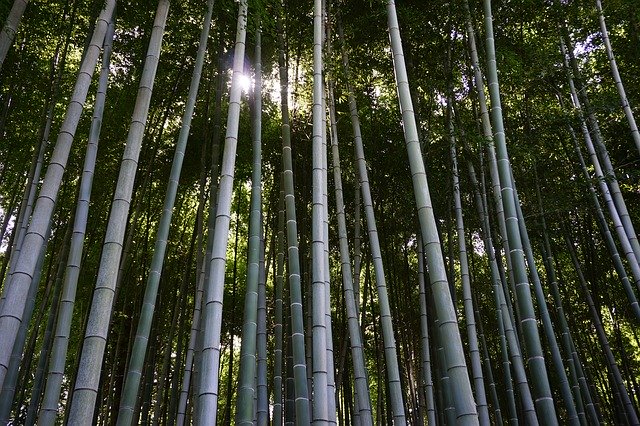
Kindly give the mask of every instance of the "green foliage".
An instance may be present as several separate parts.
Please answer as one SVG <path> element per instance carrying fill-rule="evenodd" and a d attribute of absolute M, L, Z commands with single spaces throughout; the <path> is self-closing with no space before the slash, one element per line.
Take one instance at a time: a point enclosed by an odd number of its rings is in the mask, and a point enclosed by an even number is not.
<path fill-rule="evenodd" d="M 628 383 L 640 383 L 640 355 L 635 320 L 598 229 L 566 125 L 571 123 L 580 137 L 576 114 L 568 108 L 571 104 L 559 46 L 558 22 L 566 22 L 577 51 L 584 79 L 633 222 L 640 225 L 640 161 L 621 109 L 599 32 L 594 1 L 582 0 L 543 3 L 532 1 L 494 1 L 496 48 L 508 149 L 535 255 L 539 256 L 543 231 L 535 186 L 540 186 L 564 304 L 577 348 L 600 399 L 605 423 L 618 420 L 608 378 L 599 372 L 605 360 L 597 349 L 588 310 L 562 236 L 569 231 L 577 242 L 579 258 L 605 324 L 612 348 Z M 398 106 L 383 1 L 356 0 L 331 5 L 343 23 L 355 94 L 359 109 L 366 158 L 390 294 L 404 383 L 411 381 L 419 388 L 419 343 L 412 341 L 419 329 L 416 244 L 417 218 Z M 465 162 L 470 161 L 489 178 L 468 51 L 461 1 L 398 1 L 400 25 L 433 203 L 448 269 L 453 272 L 457 254 L 451 257 L 447 248 L 453 242 L 451 178 L 445 100 L 450 86 L 455 96 L 461 192 L 467 234 L 478 246 L 482 231 Z M 180 122 L 196 52 L 204 2 L 186 1 L 172 3 L 139 164 L 128 227 L 131 238 L 109 336 L 103 379 L 101 420 L 117 405 L 131 329 L 136 325 Z M 55 141 L 100 1 L 32 1 L 29 6 L 0 74 L 0 207 L 4 213 L 12 200 L 20 200 L 35 149 L 39 146 L 49 103 L 54 106 L 50 141 Z M 157 335 L 152 351 L 172 347 L 171 372 L 181 378 L 183 352 L 188 340 L 199 254 L 188 256 L 200 190 L 200 173 L 209 171 L 217 74 L 230 75 L 237 6 L 233 0 L 216 1 L 207 57 L 183 167 L 154 325 Z M 100 258 L 101 246 L 153 20 L 154 2 L 122 2 L 118 6 L 113 58 L 75 313 L 64 389 L 69 392 Z M 309 268 L 311 193 L 311 134 L 312 26 L 311 3 L 287 0 L 284 7 L 290 85 L 294 174 L 304 281 Z M 281 166 L 281 150 L 277 58 L 276 2 L 264 0 L 249 1 L 248 40 L 259 22 L 263 30 L 263 65 L 266 87 L 263 93 L 263 184 L 267 255 L 275 263 L 270 242 L 275 231 Z M 244 95 L 240 123 L 235 190 L 227 265 L 234 265 L 235 225 L 239 227 L 236 272 L 227 267 L 222 343 L 228 348 L 232 334 L 240 335 L 245 287 L 249 184 L 251 171 L 249 95 Z M 605 0 L 603 5 L 612 44 L 632 109 L 640 116 L 640 10 L 634 0 Z M 336 101 L 346 215 L 352 251 L 357 180 L 345 77 L 341 66 L 335 16 L 331 17 L 335 58 L 326 58 L 326 68 L 336 80 Z M 484 328 L 495 377 L 502 381 L 500 346 L 486 248 L 473 250 L 468 242 L 474 296 Z M 386 389 L 377 293 L 369 294 L 362 326 L 374 415 L 386 413 Z M 97 84 L 93 85 L 78 129 L 54 220 L 63 233 L 72 216 Z M 342 300 L 334 205 L 330 200 L 329 220 L 334 338 L 342 344 L 346 331 Z M 368 263 L 368 239 L 363 231 L 364 258 L 361 287 L 373 287 L 373 270 Z M 161 332 L 171 326 L 175 298 L 185 298 L 177 317 L 179 328 L 171 340 Z M 482 39 L 480 3 L 472 1 L 471 8 L 478 39 Z M 158 382 L 163 359 L 158 355 L 145 383 Z M 252 41 L 248 41 L 244 73 L 251 73 Z M 223 84 L 222 123 L 228 107 L 228 85 Z M 4 20 L 12 4 L 0 1 L 0 20 Z M 268 322 L 271 331 L 273 295 L 268 293 Z M 223 355 L 221 377 L 228 375 L 228 353 Z M 338 374 L 350 375 L 348 368 L 336 362 Z M 188 270 L 189 280 L 183 295 L 180 284 Z M 461 331 L 467 322 L 458 306 Z M 48 260 L 56 256 L 58 247 L 50 247 Z M 336 361 L 344 355 L 334 343 Z M 0 263 L 8 259 L 7 251 L 0 253 Z M 45 156 L 46 165 L 53 149 L 50 145 Z M 206 176 L 206 187 L 218 177 Z M 221 386 L 221 402 L 229 390 Z M 480 46 L 481 62 L 487 57 Z M 9 227 L 2 240 L 9 241 Z"/>

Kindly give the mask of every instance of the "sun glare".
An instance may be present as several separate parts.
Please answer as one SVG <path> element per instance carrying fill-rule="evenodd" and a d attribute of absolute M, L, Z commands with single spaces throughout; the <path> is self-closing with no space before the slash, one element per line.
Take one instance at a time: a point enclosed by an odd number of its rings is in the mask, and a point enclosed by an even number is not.
<path fill-rule="evenodd" d="M 252 86 L 252 79 L 248 76 L 244 74 L 240 74 L 238 77 L 238 80 L 243 93 L 248 93 Z"/>

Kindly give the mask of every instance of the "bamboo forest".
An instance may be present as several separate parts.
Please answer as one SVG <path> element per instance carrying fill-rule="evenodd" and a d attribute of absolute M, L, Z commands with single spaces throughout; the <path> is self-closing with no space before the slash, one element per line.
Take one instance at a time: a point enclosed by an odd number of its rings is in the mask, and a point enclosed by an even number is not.
<path fill-rule="evenodd" d="M 640 164 L 640 2 L 631 0 L 0 0 L 0 425 L 416 425 L 640 425 Z"/>

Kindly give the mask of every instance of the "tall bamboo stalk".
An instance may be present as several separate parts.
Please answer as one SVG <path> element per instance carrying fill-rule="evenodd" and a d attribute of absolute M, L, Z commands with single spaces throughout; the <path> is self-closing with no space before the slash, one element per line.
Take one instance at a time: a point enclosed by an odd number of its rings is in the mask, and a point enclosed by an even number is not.
<path fill-rule="evenodd" d="M 340 162 L 337 129 L 334 93 L 334 83 L 331 79 L 328 85 L 332 156 L 333 174 L 335 192 L 340 258 L 347 323 L 352 357 L 356 405 L 359 421 L 362 426 L 373 425 L 371 403 L 366 373 L 362 339 L 357 313 L 357 303 L 355 298 L 348 242 Z"/>
<path fill-rule="evenodd" d="M 113 18 L 108 27 L 104 42 L 104 49 L 100 77 L 91 126 L 74 220 L 74 227 L 66 270 L 51 354 L 51 358 L 44 395 L 38 418 L 38 423 L 44 426 L 54 424 L 58 408 L 58 402 L 63 379 L 68 347 L 77 287 L 81 266 L 85 235 L 100 133 L 108 83 L 110 60 L 115 23 Z"/>
<path fill-rule="evenodd" d="M 176 145 L 161 217 L 156 236 L 154 251 L 145 291 L 135 339 L 131 353 L 121 399 L 117 425 L 122 426 L 131 425 L 134 421 L 133 417 L 134 407 L 136 403 L 142 374 L 152 320 L 154 315 L 155 307 L 166 250 L 170 227 L 181 171 L 197 97 L 211 23 L 211 19 L 214 0 L 208 0 L 195 63 L 186 104 L 182 119 L 182 124 Z"/>
<path fill-rule="evenodd" d="M 0 33 L 0 69 L 2 69 L 2 65 L 11 46 L 21 19 L 29 0 L 15 0 L 3 27 Z"/>
<path fill-rule="evenodd" d="M 344 37 L 340 35 L 343 42 L 342 60 L 347 78 L 347 85 L 349 100 L 349 106 L 354 137 L 355 152 L 358 177 L 365 214 L 371 252 L 380 307 L 380 317 L 388 382 L 390 390 L 390 398 L 394 421 L 401 425 L 406 423 L 396 347 L 391 316 L 391 309 L 388 295 L 385 272 L 380 245 L 369 180 L 361 132 L 359 115 L 353 89 L 350 82 L 351 75 L 349 66 L 347 50 L 344 44 Z M 339 26 L 339 35 L 342 30 Z"/>
<path fill-rule="evenodd" d="M 461 202 L 455 131 L 453 123 L 452 96 L 448 100 L 447 116 L 450 145 L 450 154 L 452 162 L 453 195 L 456 220 L 456 227 L 460 267 L 460 271 L 463 294 L 463 300 L 465 315 L 472 375 L 478 412 L 479 424 L 484 425 L 489 425 L 489 414 L 479 349 L 475 318 L 475 310 L 473 305 L 471 284 L 465 236 L 464 222 Z"/>
<path fill-rule="evenodd" d="M 97 21 L 93 35 L 82 62 L 67 111 L 35 206 L 32 220 L 24 240 L 21 254 L 17 261 L 14 274 L 6 289 L 6 301 L 0 310 L 0 386 L 2 386 L 8 367 L 8 363 L 21 322 L 30 283 L 35 271 L 38 255 L 45 241 L 45 234 L 50 222 L 75 133 L 81 114 L 100 51 L 115 4 L 115 0 L 107 0 Z"/>
<path fill-rule="evenodd" d="M 69 422 L 73 424 L 89 424 L 93 421 L 95 404 L 99 385 L 100 371 L 104 356 L 116 288 L 118 266 L 121 258 L 122 248 L 141 146 L 148 115 L 149 108 L 169 7 L 169 0 L 159 0 L 142 76 L 139 85 L 138 94 L 132 118 L 110 214 L 94 293 L 85 334 L 79 368 L 79 373 L 76 379 L 69 417 Z"/>
<path fill-rule="evenodd" d="M 252 131 L 253 135 L 252 152 L 252 179 L 250 207 L 248 245 L 246 293 L 244 304 L 244 318 L 242 332 L 242 340 L 238 378 L 238 395 L 236 403 L 236 424 L 243 425 L 252 425 L 254 420 L 254 412 L 255 378 L 257 370 L 257 337 L 258 295 L 260 276 L 260 263 L 262 220 L 262 121 L 262 74 L 261 51 L 261 29 L 257 28 L 256 32 L 255 49 L 255 67 L 253 101 Z"/>
<path fill-rule="evenodd" d="M 326 136 L 326 130 L 323 119 L 326 113 L 323 107 L 324 85 L 322 72 L 323 66 L 323 0 L 314 0 L 313 20 L 314 24 L 313 55 L 313 125 L 312 148 L 312 214 L 311 233 L 312 245 L 311 249 L 312 301 L 312 331 L 313 395 L 313 407 L 312 420 L 314 424 L 323 425 L 328 424 L 329 418 L 328 406 L 327 347 L 327 333 L 325 321 L 326 302 L 325 291 L 325 269 L 324 250 L 326 242 L 324 238 L 324 200 L 323 193 L 326 171 L 323 167 L 323 132 Z"/>
<path fill-rule="evenodd" d="M 450 293 L 438 234 L 420 146 L 406 71 L 394 0 L 388 0 L 387 5 L 388 22 L 397 88 L 404 133 L 421 231 L 428 265 L 436 316 L 439 322 L 440 335 L 447 338 L 443 343 L 445 357 L 443 366 L 448 372 L 454 393 L 453 398 L 458 424 L 478 425 L 478 416 L 469 378 L 456 316 Z"/>
<path fill-rule="evenodd" d="M 502 200 L 505 212 L 508 237 L 511 251 L 510 255 L 512 260 L 520 319 L 527 356 L 527 363 L 530 369 L 533 386 L 533 391 L 538 417 L 541 422 L 550 425 L 558 423 L 546 369 L 531 293 L 527 276 L 522 243 L 518 226 L 518 222 L 510 164 L 506 143 L 498 79 L 491 7 L 491 0 L 484 0 L 487 63 L 491 111 L 497 155 L 497 165 L 502 191 Z"/>
<path fill-rule="evenodd" d="M 310 424 L 309 393 L 306 374 L 307 364 L 305 352 L 304 316 L 302 306 L 302 295 L 300 279 L 300 262 L 298 244 L 298 235 L 296 215 L 290 123 L 288 100 L 288 69 L 286 57 L 282 10 L 282 5 L 279 0 L 279 12 L 277 17 L 279 54 L 278 58 L 279 68 L 281 119 L 282 157 L 286 226 L 289 291 L 290 302 L 291 340 L 290 338 L 294 387 L 288 386 L 287 391 L 295 391 L 295 416 L 297 424 L 304 425 Z M 285 409 L 285 415 L 289 418 L 293 418 L 290 410 Z"/>
<path fill-rule="evenodd" d="M 236 39 L 233 63 L 233 71 L 230 94 L 225 141 L 218 192 L 218 198 L 209 277 L 205 285 L 203 305 L 203 340 L 196 421 L 200 423 L 216 421 L 218 396 L 221 328 L 222 314 L 222 303 L 224 291 L 226 256 L 230 222 L 230 215 L 235 167 L 240 110 L 241 92 L 240 77 L 243 73 L 247 18 L 247 0 L 241 0 L 238 11 Z"/>
<path fill-rule="evenodd" d="M 621 105 L 626 116 L 636 149 L 640 152 L 640 133 L 634 117 L 633 112 L 628 100 L 626 93 L 618 68 L 617 64 L 610 41 L 604 15 L 601 0 L 596 0 L 596 6 L 598 13 L 602 38 L 605 46 L 614 82 L 620 98 Z"/>

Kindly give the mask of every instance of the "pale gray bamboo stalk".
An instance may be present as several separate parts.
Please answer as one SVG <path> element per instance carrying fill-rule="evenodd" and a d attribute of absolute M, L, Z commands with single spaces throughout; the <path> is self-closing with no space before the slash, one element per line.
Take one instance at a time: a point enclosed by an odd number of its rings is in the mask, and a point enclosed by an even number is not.
<path fill-rule="evenodd" d="M 0 70 L 8 52 L 13 42 L 16 32 L 29 0 L 15 0 L 0 34 Z"/>
<path fill-rule="evenodd" d="M 533 389 L 533 394 L 539 420 L 548 425 L 557 425 L 557 417 L 545 364 L 543 352 L 529 284 L 527 275 L 522 243 L 518 226 L 518 221 L 514 197 L 515 189 L 512 182 L 510 161 L 507 150 L 497 69 L 495 42 L 493 34 L 493 18 L 491 8 L 491 0 L 484 0 L 487 64 L 492 120 L 496 145 L 497 163 L 499 177 L 502 190 L 502 200 L 505 212 L 508 240 L 509 238 L 513 266 L 519 311 L 519 319 L 523 333 L 524 341 Z"/>
<path fill-rule="evenodd" d="M 332 159 L 338 229 L 339 246 L 343 287 L 353 367 L 355 399 L 360 425 L 365 426 L 373 425 L 373 421 L 371 409 L 371 402 L 366 371 L 361 332 L 356 307 L 357 305 L 354 292 L 350 257 L 348 245 L 346 221 L 340 163 L 334 93 L 334 83 L 330 80 L 328 85 L 329 89 L 329 106 L 331 134 Z"/>
<path fill-rule="evenodd" d="M 267 272 L 269 269 L 269 259 L 265 267 L 265 238 L 264 231 L 261 232 L 260 256 L 260 274 L 258 284 L 257 331 L 257 370 L 256 374 L 257 404 L 256 410 L 257 414 L 256 421 L 257 426 L 269 426 L 269 407 L 267 377 L 268 372 L 267 351 L 267 316 L 266 293 L 266 286 Z M 273 253 L 270 253 L 269 258 L 273 259 Z M 265 222 L 263 218 L 260 222 Z"/>
<path fill-rule="evenodd" d="M 104 40 L 104 49 L 100 77 L 93 116 L 85 158 L 74 220 L 74 226 L 64 280 L 63 287 L 47 379 L 42 405 L 39 412 L 38 424 L 43 426 L 54 425 L 58 409 L 58 404 L 65 366 L 77 286 L 82 260 L 82 256 L 94 173 L 107 89 L 108 85 L 109 67 L 115 23 L 112 18 Z"/>
<path fill-rule="evenodd" d="M 20 326 L 30 284 L 35 271 L 38 255 L 44 243 L 46 230 L 50 222 L 75 133 L 84 105 L 91 80 L 115 4 L 115 0 L 106 0 L 104 7 L 96 23 L 93 35 L 80 67 L 73 94 L 66 113 L 34 210 L 33 216 L 22 246 L 22 251 L 17 261 L 15 271 L 11 281 L 7 283 L 6 302 L 0 311 L 0 387 L 4 381 L 12 349 Z"/>
<path fill-rule="evenodd" d="M 304 425 L 310 424 L 310 416 L 309 391 L 306 372 L 307 367 L 304 328 L 304 316 L 302 306 L 302 293 L 300 281 L 300 264 L 296 215 L 291 138 L 288 99 L 288 67 L 286 62 L 284 32 L 282 21 L 282 4 L 279 0 L 277 24 L 278 28 L 280 97 L 282 122 L 281 128 L 282 136 L 282 159 L 287 241 L 289 287 L 291 331 L 290 351 L 291 357 L 291 366 L 293 374 L 293 387 L 289 387 L 291 381 L 287 380 L 287 408 L 290 395 L 289 391 L 293 388 L 295 395 L 295 413 L 297 424 Z M 285 409 L 286 419 L 293 418 L 291 410 Z"/>
<path fill-rule="evenodd" d="M 312 177 L 311 267 L 312 285 L 312 353 L 313 378 L 312 421 L 314 425 L 327 425 L 329 421 L 328 405 L 327 348 L 327 334 L 325 320 L 326 307 L 325 282 L 325 271 L 324 208 L 324 181 L 326 177 L 326 169 L 323 170 L 323 132 L 326 134 L 323 118 L 325 114 L 323 107 L 323 99 L 324 85 L 322 73 L 323 53 L 323 0 L 314 0 L 313 18 L 314 26 L 313 51 L 313 96 Z"/>
<path fill-rule="evenodd" d="M 182 124 L 176 146 L 165 197 L 163 209 L 158 228 L 152 261 L 143 299 L 142 310 L 140 314 L 135 340 L 132 348 L 121 398 L 117 425 L 122 426 L 130 425 L 134 422 L 133 415 L 138 394 L 155 306 L 164 262 L 170 227 L 185 152 L 187 145 L 202 71 L 210 27 L 214 0 L 208 0 L 195 63 L 186 104 L 182 119 Z"/>
<path fill-rule="evenodd" d="M 39 136 L 40 142 L 39 149 L 34 150 L 34 154 L 28 176 L 27 187 L 24 192 L 15 226 L 17 231 L 14 237 L 11 252 L 7 282 L 11 279 L 16 263 L 21 251 L 22 245 L 30 220 L 41 174 L 44 160 L 44 155 L 49 145 L 49 141 L 57 95 L 59 91 L 61 78 L 64 73 L 67 55 L 71 34 L 69 29 L 62 54 L 59 54 L 59 44 L 56 48 L 56 51 L 52 60 L 51 75 L 53 79 L 54 67 L 58 64 L 57 76 L 54 83 L 54 88 L 50 96 L 46 113 L 44 126 Z M 0 300 L 0 311 L 5 299 L 7 286 L 5 285 L 2 291 L 2 297 Z"/>
<path fill-rule="evenodd" d="M 586 117 L 592 132 L 592 136 L 596 152 L 602 163 L 602 167 L 606 178 L 606 182 L 610 190 L 612 198 L 619 215 L 621 222 L 638 263 L 640 263 L 640 245 L 617 179 L 616 174 L 603 139 L 598 120 L 591 107 L 586 89 L 581 80 L 580 70 L 571 45 L 571 41 L 565 26 L 561 26 L 561 30 L 566 46 L 566 52 L 569 57 L 573 76 L 578 84 L 576 88 L 583 107 L 586 112 Z"/>
<path fill-rule="evenodd" d="M 489 425 L 489 415 L 482 369 L 482 364 L 478 342 L 475 318 L 475 311 L 472 298 L 470 277 L 466 244 L 460 190 L 459 173 L 458 169 L 455 131 L 453 123 L 453 111 L 451 107 L 452 96 L 448 100 L 448 125 L 450 144 L 450 152 L 452 164 L 453 193 L 459 256 L 461 281 L 463 293 L 463 303 L 464 307 L 472 375 L 478 412 L 478 420 L 481 425 Z"/>
<path fill-rule="evenodd" d="M 186 420 L 188 397 L 191 389 L 192 395 L 197 395 L 197 380 L 193 380 L 192 376 L 198 372 L 194 360 L 199 358 L 200 344 L 198 344 L 201 334 L 201 323 L 202 303 L 204 291 L 204 284 L 207 279 L 209 271 L 216 217 L 219 167 L 221 126 L 220 125 L 222 113 L 221 107 L 223 90 L 225 85 L 224 75 L 221 64 L 223 55 L 219 55 L 215 101 L 212 138 L 209 195 L 210 210 L 207 221 L 207 236 L 205 253 L 198 271 L 196 282 L 196 293 L 194 299 L 194 308 L 187 352 L 185 356 L 185 364 L 181 387 L 176 420 L 177 425 L 182 426 Z M 193 406 L 195 407 L 198 398 L 193 396 Z"/>
<path fill-rule="evenodd" d="M 498 226 L 498 231 L 501 238 L 500 242 L 502 246 L 507 267 L 508 280 L 511 285 L 512 294 L 516 304 L 516 312 L 520 311 L 517 304 L 517 295 L 515 289 L 515 281 L 513 271 L 512 261 L 509 254 L 511 252 L 507 234 L 504 209 L 502 201 L 501 186 L 496 164 L 495 145 L 489 111 L 487 105 L 484 81 L 478 55 L 473 22 L 469 8 L 468 0 L 464 2 L 469 50 L 474 74 L 474 79 L 480 112 L 480 116 L 482 127 L 482 132 L 485 139 L 485 146 L 489 156 L 489 170 L 491 182 L 491 189 Z M 504 296 L 509 297 L 508 293 Z"/>
<path fill-rule="evenodd" d="M 244 314 L 238 383 L 238 394 L 236 402 L 236 424 L 243 425 L 252 425 L 254 421 L 254 398 L 256 394 L 255 379 L 257 372 L 257 360 L 258 296 L 260 276 L 260 262 L 262 222 L 262 88 L 261 28 L 256 29 L 254 90 L 253 95 L 252 140 L 252 171 L 250 209 L 247 251 L 247 270 L 246 293 L 244 303 Z"/>
<path fill-rule="evenodd" d="M 427 414 L 427 425 L 436 425 L 436 410 L 434 396 L 434 389 L 431 368 L 431 361 L 428 324 L 426 290 L 425 279 L 424 250 L 420 233 L 418 233 L 417 240 L 418 268 L 418 277 L 420 304 L 421 349 L 422 361 L 422 377 L 424 382 Z"/>
<path fill-rule="evenodd" d="M 323 178 L 322 191 L 323 217 L 324 266 L 325 314 L 326 348 L 327 386 L 327 411 L 329 424 L 337 424 L 335 373 L 331 309 L 331 278 L 329 256 L 330 249 L 329 244 L 328 181 L 328 152 L 327 129 L 327 115 L 326 94 L 324 76 L 326 72 L 323 59 L 322 64 L 322 124 L 322 174 Z M 327 21 L 327 0 L 322 0 L 322 46 L 327 46 L 330 33 L 330 26 Z M 331 49 L 329 45 L 326 52 L 327 57 L 331 58 Z"/>
<path fill-rule="evenodd" d="M 12 350 L 8 365 L 8 370 L 0 394 L 0 424 L 7 424 L 9 420 L 19 376 L 19 371 L 25 343 L 29 329 L 28 324 L 30 323 L 36 303 L 36 297 L 40 285 L 42 269 L 44 264 L 49 240 L 52 231 L 50 223 L 45 233 L 45 243 L 42 247 L 37 261 L 34 275 L 29 287 L 24 312 L 23 322 L 20 325 L 14 346 Z M 53 253 L 50 258 L 53 259 Z"/>
<path fill-rule="evenodd" d="M 161 49 L 163 36 L 169 8 L 169 0 L 160 0 L 157 9 L 135 105 L 107 227 L 99 269 L 85 334 L 82 351 L 75 384 L 68 422 L 77 425 L 92 424 L 101 370 L 113 307 L 117 273 L 122 251 L 122 247 L 141 146 L 147 119 L 152 92 Z"/>
<path fill-rule="evenodd" d="M 196 416 L 195 421 L 200 424 L 215 423 L 217 416 L 218 388 L 219 383 L 220 345 L 227 245 L 228 241 L 236 155 L 242 90 L 239 79 L 243 72 L 247 18 L 247 0 L 241 0 L 239 5 L 231 87 L 224 148 L 218 192 L 217 207 L 209 276 L 205 283 L 203 305 L 203 347 L 200 362 L 200 375 Z"/>
<path fill-rule="evenodd" d="M 37 418 L 39 408 L 42 397 L 42 388 L 46 380 L 47 368 L 50 362 L 50 354 L 52 347 L 54 337 L 54 328 L 58 317 L 59 311 L 58 307 L 63 286 L 63 281 L 65 273 L 64 265 L 68 264 L 68 259 L 70 254 L 69 249 L 72 233 L 72 228 L 69 223 L 62 247 L 62 254 L 56 275 L 52 300 L 49 310 L 46 329 L 43 337 L 43 341 L 35 374 L 33 387 L 31 393 L 31 398 L 25 420 L 25 424 L 30 425 L 34 424 Z"/>
<path fill-rule="evenodd" d="M 636 149 L 640 152 L 640 133 L 634 117 L 633 112 L 628 100 L 611 45 L 605 21 L 601 0 L 596 0 L 596 6 L 599 17 L 599 21 L 602 37 L 606 50 L 615 85 L 619 95 L 621 104 L 628 122 L 632 136 Z"/>
<path fill-rule="evenodd" d="M 423 238 L 436 314 L 439 324 L 439 335 L 447 337 L 444 344 L 445 362 L 444 367 L 448 372 L 454 393 L 453 398 L 458 424 L 469 425 L 478 425 L 478 416 L 469 378 L 457 320 L 450 293 L 434 214 L 421 150 L 409 87 L 394 0 L 387 0 L 388 23 L 395 74 L 405 139 L 421 231 Z"/>
<path fill-rule="evenodd" d="M 380 308 L 380 318 L 383 338 L 384 352 L 393 418 L 397 425 L 402 425 L 406 423 L 394 333 L 385 275 L 371 193 L 364 151 L 359 118 L 355 96 L 350 81 L 351 76 L 349 66 L 347 50 L 343 42 L 342 58 L 346 76 L 349 104 L 355 147 L 358 178 L 360 185 L 363 207 L 364 207 L 372 259 L 375 273 L 376 285 L 378 292 Z"/>
<path fill-rule="evenodd" d="M 283 327 L 283 298 L 284 276 L 284 261 L 285 231 L 284 180 L 282 172 L 280 175 L 280 190 L 278 208 L 278 225 L 276 239 L 276 267 L 274 285 L 274 348 L 273 373 L 273 409 L 272 422 L 273 426 L 283 426 L 283 379 L 282 375 L 283 367 Z"/>
<path fill-rule="evenodd" d="M 197 270 L 196 285 L 196 291 L 194 299 L 194 309 L 192 317 L 192 323 L 190 329 L 189 340 L 185 357 L 185 363 L 177 409 L 176 422 L 178 426 L 184 425 L 186 420 L 187 406 L 187 401 L 192 380 L 193 367 L 196 345 L 197 336 L 199 332 L 205 276 L 205 259 L 210 257 L 210 251 L 208 246 L 205 255 L 199 263 Z M 211 217 L 208 226 L 210 236 L 213 228 Z M 200 246 L 197 253 L 200 253 L 201 248 Z"/>
<path fill-rule="evenodd" d="M 591 136 L 583 115 L 581 103 L 572 77 L 569 70 L 569 65 L 567 61 L 567 49 L 561 41 L 561 48 L 572 100 L 574 107 L 577 111 L 582 133 L 590 160 L 594 168 L 594 174 L 598 183 L 599 188 L 610 216 L 623 253 L 628 262 L 636 288 L 640 289 L 640 265 L 636 256 L 629 236 L 625 229 L 620 212 L 616 204 L 609 186 L 610 182 L 606 179 Z"/>

